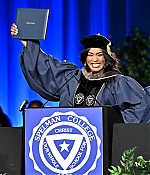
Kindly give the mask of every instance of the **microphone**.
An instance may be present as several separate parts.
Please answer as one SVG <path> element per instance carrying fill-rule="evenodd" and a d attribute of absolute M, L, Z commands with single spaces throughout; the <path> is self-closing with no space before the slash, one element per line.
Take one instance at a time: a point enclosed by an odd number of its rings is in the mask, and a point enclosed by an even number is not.
<path fill-rule="evenodd" d="M 24 100 L 21 105 L 19 111 L 23 111 L 26 107 L 27 103 L 28 105 L 28 100 Z"/>
<path fill-rule="evenodd" d="M 55 96 L 56 96 L 56 95 L 68 82 L 74 77 L 78 74 L 79 70 L 77 69 L 73 75 L 59 88 L 54 94 L 51 95 Z M 44 107 L 49 101 L 48 99 L 41 107 Z"/>

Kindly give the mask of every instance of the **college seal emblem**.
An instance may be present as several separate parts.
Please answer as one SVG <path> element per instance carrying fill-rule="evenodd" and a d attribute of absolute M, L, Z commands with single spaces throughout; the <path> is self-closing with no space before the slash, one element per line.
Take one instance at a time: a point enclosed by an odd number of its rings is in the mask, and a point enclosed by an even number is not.
<path fill-rule="evenodd" d="M 100 150 L 101 140 L 98 136 L 97 132 L 97 128 L 91 124 L 85 116 L 78 116 L 73 110 L 68 112 L 55 112 L 50 116 L 43 117 L 39 123 L 33 128 L 32 135 L 29 140 L 29 156 L 32 160 L 34 167 L 34 169 L 43 175 L 53 174 L 58 175 L 74 175 L 72 174 L 85 175 L 92 174 L 92 171 L 96 168 L 98 159 L 100 158 L 101 154 Z"/>

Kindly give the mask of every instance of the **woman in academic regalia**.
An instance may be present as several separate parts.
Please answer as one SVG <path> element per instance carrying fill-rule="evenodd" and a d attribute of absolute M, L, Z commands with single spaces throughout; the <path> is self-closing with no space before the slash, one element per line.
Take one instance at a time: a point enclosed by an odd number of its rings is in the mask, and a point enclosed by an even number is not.
<path fill-rule="evenodd" d="M 81 70 L 75 65 L 69 62 L 61 62 L 55 58 L 51 55 L 44 53 L 40 48 L 40 41 L 21 41 L 24 46 L 20 56 L 21 63 L 21 67 L 24 75 L 30 87 L 44 98 L 50 101 L 60 101 L 60 106 L 70 106 L 79 107 L 83 106 L 87 107 L 94 106 L 103 106 L 107 105 L 112 106 L 118 105 L 122 115 L 124 122 L 129 123 L 146 123 L 150 122 L 150 98 L 142 86 L 136 81 L 132 78 L 127 76 L 122 75 L 119 70 L 119 62 L 115 54 L 110 51 L 111 41 L 105 37 L 99 34 L 95 35 L 87 36 L 80 41 L 84 48 L 83 52 L 81 54 L 80 59 L 83 64 L 83 68 Z M 16 35 L 18 31 L 17 27 L 14 23 L 11 28 L 11 36 Z"/>

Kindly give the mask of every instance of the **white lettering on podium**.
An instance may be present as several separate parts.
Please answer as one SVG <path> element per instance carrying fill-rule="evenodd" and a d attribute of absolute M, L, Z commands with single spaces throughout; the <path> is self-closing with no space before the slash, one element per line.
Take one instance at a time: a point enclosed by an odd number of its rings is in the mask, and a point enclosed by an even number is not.
<path fill-rule="evenodd" d="M 80 148 L 81 151 L 84 151 L 84 149 L 87 144 L 84 140 Z"/>
<path fill-rule="evenodd" d="M 77 155 L 74 160 L 69 167 L 71 169 L 73 169 L 76 165 L 78 161 L 79 161 L 81 157 L 83 152 L 78 152 Z"/>
<path fill-rule="evenodd" d="M 73 131 L 73 128 L 62 128 L 58 129 L 55 129 L 55 133 L 61 133 L 63 132 L 67 133 L 68 131 L 68 133 Z"/>
<path fill-rule="evenodd" d="M 52 125 L 61 121 L 60 116 L 56 116 L 56 117 L 51 118 L 43 123 L 39 128 L 36 133 L 34 139 L 34 140 L 39 141 L 40 141 L 41 138 L 46 129 Z"/>
<path fill-rule="evenodd" d="M 68 121 L 71 122 L 72 122 L 78 125 L 82 128 L 83 128 L 85 132 L 86 132 L 88 136 L 90 141 L 93 141 L 91 140 L 95 139 L 95 137 L 92 130 L 91 129 L 84 121 L 76 117 L 72 116 L 68 116 Z"/>
<path fill-rule="evenodd" d="M 80 159 L 83 153 L 85 147 L 87 143 L 84 141 L 83 142 L 80 148 L 80 150 L 82 152 L 78 152 L 77 155 L 74 160 L 69 167 L 71 169 L 73 169 L 76 165 L 77 163 Z"/>
<path fill-rule="evenodd" d="M 47 142 L 44 142 L 43 144 L 45 152 L 46 152 L 52 163 L 55 168 L 59 168 L 59 166 L 56 161 L 52 154 L 51 154 L 49 149 L 47 145 Z"/>

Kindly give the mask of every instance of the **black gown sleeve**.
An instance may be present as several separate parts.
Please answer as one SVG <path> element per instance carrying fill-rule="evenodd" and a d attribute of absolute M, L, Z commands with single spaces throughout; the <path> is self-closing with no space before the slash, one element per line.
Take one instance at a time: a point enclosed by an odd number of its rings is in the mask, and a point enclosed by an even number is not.
<path fill-rule="evenodd" d="M 20 64 L 24 75 L 28 83 L 32 90 L 36 92 L 44 98 L 51 101 L 59 101 L 60 99 L 60 93 L 59 91 L 55 94 L 60 87 L 66 82 L 68 77 L 73 75 L 78 68 L 77 66 L 69 62 L 64 61 L 62 62 L 56 59 L 51 55 L 47 54 L 40 49 L 40 44 L 37 40 L 33 42 L 29 41 L 28 40 L 27 47 L 23 49 L 20 55 Z"/>
<path fill-rule="evenodd" d="M 116 104 L 118 104 L 125 122 L 128 123 L 139 123 L 144 121 L 145 122 L 149 122 L 150 120 L 150 98 L 144 89 L 137 81 L 130 77 L 126 76 L 119 76 L 119 78 L 116 82 L 113 88 L 114 88 L 114 93 L 116 101 Z"/>

